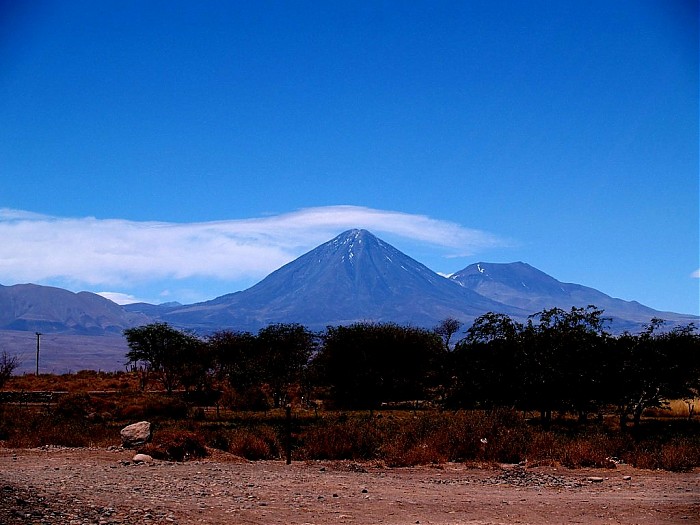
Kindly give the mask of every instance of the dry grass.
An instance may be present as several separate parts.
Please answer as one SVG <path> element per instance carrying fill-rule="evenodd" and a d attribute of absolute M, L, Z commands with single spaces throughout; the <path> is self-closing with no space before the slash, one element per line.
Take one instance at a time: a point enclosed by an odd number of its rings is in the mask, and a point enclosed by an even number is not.
<path fill-rule="evenodd" d="M 65 405 L 61 407 L 48 408 L 43 406 L 0 406 L 0 441 L 4 446 L 16 448 L 29 448 L 47 445 L 74 447 L 107 446 L 120 443 L 119 428 L 91 414 L 85 414 L 82 404 L 76 407 Z"/>
<path fill-rule="evenodd" d="M 294 460 L 376 460 L 392 467 L 458 461 L 482 464 L 528 462 L 532 464 L 562 465 L 573 468 L 585 467 L 612 468 L 620 460 L 638 467 L 682 471 L 700 467 L 700 421 L 688 419 L 688 406 L 683 400 L 672 402 L 669 410 L 646 413 L 639 433 L 624 432 L 611 423 L 616 419 L 611 417 L 600 423 L 590 421 L 583 426 L 565 418 L 546 428 L 525 419 L 521 413 L 503 409 L 491 411 L 385 410 L 371 415 L 366 412 L 340 412 L 294 408 L 291 430 Z M 157 431 L 147 451 L 157 457 L 178 460 L 201 456 L 207 445 L 253 460 L 282 458 L 288 429 L 284 409 L 251 411 L 205 409 L 188 405 L 181 397 L 140 392 L 135 374 L 88 372 L 60 376 L 45 375 L 13 377 L 7 389 L 30 391 L 68 391 L 51 403 L 0 404 L 0 446 L 31 447 L 46 445 L 79 446 L 105 446 L 119 444 L 119 428 L 143 418 L 155 422 Z M 107 396 L 87 392 L 111 390 Z"/>
<path fill-rule="evenodd" d="M 207 456 L 206 444 L 201 434 L 194 429 L 178 427 L 171 427 L 169 428 L 159 429 L 153 434 L 152 441 L 139 449 L 139 452 L 149 455 L 157 459 L 172 461 L 184 461 L 184 460 L 201 458 Z"/>
<path fill-rule="evenodd" d="M 555 455 L 556 460 L 563 465 L 570 468 L 592 467 L 601 468 L 615 468 L 615 461 L 611 458 L 617 458 L 621 450 L 622 450 L 614 438 L 604 434 L 598 433 L 594 433 L 561 440 L 557 445 Z"/>
<path fill-rule="evenodd" d="M 614 468 L 616 460 L 641 468 L 686 471 L 700 466 L 700 436 L 697 423 L 684 421 L 675 430 L 665 423 L 657 429 L 649 428 L 643 437 L 599 427 L 572 430 L 570 426 L 546 429 L 529 424 L 517 414 L 509 411 L 470 411 L 443 413 L 430 411 L 416 414 L 404 412 L 373 417 L 366 414 L 325 414 L 317 419 L 310 416 L 293 420 L 293 456 L 295 460 L 375 460 L 396 467 L 452 461 L 486 464 L 527 461 L 531 464 L 561 465 L 572 468 L 588 467 Z M 142 450 L 158 458 L 180 461 L 203 456 L 206 446 L 218 448 L 251 460 L 282 458 L 287 428 L 281 413 L 272 411 L 268 413 L 249 413 L 248 417 L 222 421 L 157 419 L 153 442 Z M 119 443 L 119 429 L 130 421 L 111 419 L 97 412 L 90 396 L 75 393 L 53 406 L 4 406 L 0 415 L 0 440 L 8 447 L 30 447 L 53 445 L 77 447 L 114 445 Z"/>
<path fill-rule="evenodd" d="M 669 402 L 667 407 L 663 408 L 651 408 L 646 410 L 644 414 L 646 417 L 661 418 L 688 418 L 690 414 L 690 410 L 693 410 L 693 416 L 697 415 L 700 411 L 700 398 L 694 398 L 696 399 L 684 400 L 673 400 Z"/>
<path fill-rule="evenodd" d="M 137 391 L 139 387 L 139 380 L 137 374 L 124 372 L 104 372 L 89 370 L 84 370 L 71 374 L 56 375 L 52 374 L 41 374 L 37 376 L 33 374 L 26 374 L 11 377 L 5 386 L 4 390 L 25 391 L 58 391 L 77 392 L 100 391 Z"/>
<path fill-rule="evenodd" d="M 178 397 L 164 395 L 162 394 L 139 394 L 127 396 L 123 396 L 119 399 L 119 403 L 115 410 L 114 419 L 121 421 L 151 419 L 159 421 L 166 420 L 179 420 L 187 418 L 190 413 L 190 406 Z"/>
<path fill-rule="evenodd" d="M 366 414 L 347 416 L 339 420 L 324 418 L 300 434 L 298 452 L 303 458 L 324 459 L 380 459 L 390 466 L 403 466 L 450 461 L 477 460 L 483 461 L 518 462 L 525 458 L 529 431 L 524 421 L 511 411 L 482 412 L 481 411 L 448 413 L 428 412 L 423 413 L 399 412 L 372 419 Z"/>

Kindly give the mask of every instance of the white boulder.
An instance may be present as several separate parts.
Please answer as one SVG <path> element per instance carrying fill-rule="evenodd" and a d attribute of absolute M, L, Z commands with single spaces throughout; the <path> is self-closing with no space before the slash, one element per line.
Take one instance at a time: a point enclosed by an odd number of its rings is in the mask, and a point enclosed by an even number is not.
<path fill-rule="evenodd" d="M 125 426 L 120 432 L 123 447 L 128 448 L 138 447 L 150 441 L 152 431 L 150 422 L 144 421 Z"/>
<path fill-rule="evenodd" d="M 132 461 L 135 463 L 150 463 L 154 460 L 153 459 L 150 455 L 140 453 L 133 456 Z"/>

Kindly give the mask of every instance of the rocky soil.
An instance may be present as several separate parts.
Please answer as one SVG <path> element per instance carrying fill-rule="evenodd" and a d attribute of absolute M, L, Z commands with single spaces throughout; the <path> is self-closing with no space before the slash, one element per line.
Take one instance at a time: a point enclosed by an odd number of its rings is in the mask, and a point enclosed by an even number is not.
<path fill-rule="evenodd" d="M 219 452 L 206 460 L 181 463 L 159 462 L 133 463 L 133 452 L 120 449 L 105 450 L 48 448 L 27 450 L 0 449 L 0 523 L 5 525 L 26 524 L 267 524 L 559 524 L 566 523 L 607 524 L 700 524 L 700 474 L 636 470 L 623 464 L 612 470 L 575 470 L 507 465 L 478 469 L 459 464 L 392 469 L 380 465 L 345 462 L 249 462 Z"/>

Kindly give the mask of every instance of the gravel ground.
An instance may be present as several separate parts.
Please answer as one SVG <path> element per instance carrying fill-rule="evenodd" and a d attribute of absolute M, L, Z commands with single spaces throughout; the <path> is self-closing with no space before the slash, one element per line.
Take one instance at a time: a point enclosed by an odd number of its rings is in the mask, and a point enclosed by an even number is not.
<path fill-rule="evenodd" d="M 700 524 L 700 476 L 698 472 L 682 473 L 637 470 L 623 465 L 611 470 L 576 470 L 506 465 L 478 470 L 459 464 L 393 469 L 370 463 L 334 462 L 295 462 L 291 465 L 273 461 L 249 462 L 220 452 L 205 460 L 182 463 L 154 462 L 140 465 L 131 461 L 134 453 L 123 450 L 46 448 L 27 450 L 0 449 L 0 524 L 101 524 L 346 524 L 559 524 L 563 523 L 608 524 Z"/>

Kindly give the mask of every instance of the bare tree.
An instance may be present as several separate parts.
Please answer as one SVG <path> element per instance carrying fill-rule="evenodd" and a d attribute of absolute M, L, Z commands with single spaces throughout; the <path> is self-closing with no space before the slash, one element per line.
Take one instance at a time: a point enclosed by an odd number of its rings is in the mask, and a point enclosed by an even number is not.
<path fill-rule="evenodd" d="M 434 332 L 442 338 L 445 349 L 448 352 L 452 350 L 453 344 L 451 340 L 454 335 L 460 330 L 463 324 L 462 322 L 454 318 L 448 317 L 442 321 L 434 328 Z"/>
<path fill-rule="evenodd" d="M 18 357 L 15 355 L 12 356 L 3 350 L 0 356 L 0 389 L 2 389 L 20 363 Z"/>

